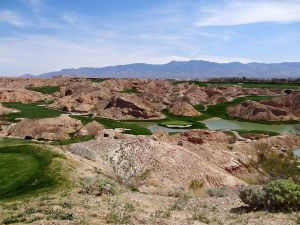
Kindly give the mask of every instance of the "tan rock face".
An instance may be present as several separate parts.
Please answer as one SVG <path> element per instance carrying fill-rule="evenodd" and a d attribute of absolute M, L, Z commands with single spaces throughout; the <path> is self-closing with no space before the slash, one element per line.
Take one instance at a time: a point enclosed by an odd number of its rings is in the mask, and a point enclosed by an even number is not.
<path fill-rule="evenodd" d="M 0 88 L 0 102 L 12 102 L 31 103 L 36 101 L 40 101 L 46 99 L 46 96 L 42 94 L 37 92 L 31 91 L 24 89 L 6 89 Z"/>
<path fill-rule="evenodd" d="M 82 127 L 81 122 L 70 117 L 66 115 L 62 115 L 56 118 L 36 119 L 25 119 L 18 123 L 12 126 L 8 131 L 8 135 L 25 138 L 26 137 L 34 138 L 34 139 L 57 140 L 68 139 L 69 135 L 67 134 L 73 133 L 77 131 Z"/>
<path fill-rule="evenodd" d="M 233 117 L 237 117 L 245 119 L 256 120 L 280 121 L 299 120 L 300 116 L 300 93 L 295 95 L 287 96 L 274 98 L 274 99 L 257 102 L 250 101 L 246 101 L 237 106 L 231 107 L 228 108 L 229 115 Z"/>
<path fill-rule="evenodd" d="M 141 118 L 145 119 L 152 118 L 160 118 L 161 116 L 159 113 L 144 105 L 138 98 L 131 96 L 124 96 L 122 97 L 117 97 L 113 99 L 110 101 L 102 112 L 99 112 L 100 115 L 107 117 L 120 119 L 125 118 Z"/>
<path fill-rule="evenodd" d="M 192 105 L 186 102 L 180 101 L 177 102 L 173 104 L 169 107 L 169 111 L 171 114 L 183 116 L 197 116 L 202 114 L 196 110 Z"/>
<path fill-rule="evenodd" d="M 79 130 L 77 134 L 80 136 L 90 135 L 94 135 L 98 134 L 98 132 L 104 129 L 104 126 L 95 121 L 93 121 L 85 125 Z"/>

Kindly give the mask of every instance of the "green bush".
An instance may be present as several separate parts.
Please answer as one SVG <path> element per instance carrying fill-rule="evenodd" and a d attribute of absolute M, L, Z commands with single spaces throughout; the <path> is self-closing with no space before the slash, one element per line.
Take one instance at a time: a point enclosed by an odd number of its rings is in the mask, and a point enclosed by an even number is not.
<path fill-rule="evenodd" d="M 265 193 L 261 187 L 255 186 L 248 186 L 240 190 L 239 195 L 239 196 L 243 203 L 244 203 L 254 208 L 261 208 L 265 206 Z"/>
<path fill-rule="evenodd" d="M 293 210 L 300 210 L 300 185 L 295 184 L 292 180 L 278 180 L 270 182 L 262 187 L 252 186 L 247 187 L 241 190 L 239 194 L 240 199 L 246 204 L 254 208 L 264 208 L 270 210 L 290 211 Z"/>
<path fill-rule="evenodd" d="M 265 195 L 267 206 L 273 209 L 292 210 L 299 210 L 300 208 L 300 185 L 295 184 L 293 181 L 289 180 L 278 180 L 269 183 L 263 187 L 263 189 L 265 193 Z"/>

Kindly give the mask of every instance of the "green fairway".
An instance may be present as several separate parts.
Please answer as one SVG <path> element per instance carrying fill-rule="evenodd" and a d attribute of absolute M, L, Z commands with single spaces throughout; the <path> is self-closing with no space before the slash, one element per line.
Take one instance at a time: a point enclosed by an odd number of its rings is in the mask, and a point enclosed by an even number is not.
<path fill-rule="evenodd" d="M 60 90 L 60 86 L 45 86 L 41 87 L 28 87 L 25 89 L 34 91 L 36 92 L 39 92 L 45 94 L 51 94 L 56 92 Z"/>
<path fill-rule="evenodd" d="M 8 145 L 6 146 L 1 145 L 0 150 L 0 199 L 15 197 L 24 194 L 35 194 L 40 190 L 50 190 L 50 189 L 66 183 L 66 179 L 61 174 L 62 169 L 59 160 L 63 160 L 63 157 L 56 153 L 52 152 L 47 149 L 33 145 Z M 67 171 L 66 167 L 64 171 Z M 14 139 L 13 143 L 15 143 Z"/>
<path fill-rule="evenodd" d="M 22 111 L 17 113 L 13 113 L 3 116 L 4 120 L 12 122 L 16 122 L 16 118 L 28 118 L 32 119 L 41 118 L 51 118 L 56 117 L 62 114 L 62 112 L 55 110 L 46 108 L 43 106 L 38 106 L 43 103 L 33 103 L 29 104 L 17 103 L 2 103 L 5 107 L 12 108 Z"/>

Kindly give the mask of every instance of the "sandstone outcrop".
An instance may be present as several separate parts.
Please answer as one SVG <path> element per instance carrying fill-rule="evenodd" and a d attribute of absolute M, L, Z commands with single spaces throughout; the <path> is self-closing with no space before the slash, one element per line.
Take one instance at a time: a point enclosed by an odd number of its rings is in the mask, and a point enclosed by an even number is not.
<path fill-rule="evenodd" d="M 196 110 L 192 105 L 186 102 L 180 101 L 178 101 L 171 105 L 168 110 L 169 110 L 170 113 L 174 115 L 185 116 L 197 116 L 202 114 Z"/>
<path fill-rule="evenodd" d="M 99 131 L 100 131 L 104 129 L 104 126 L 95 121 L 93 121 L 83 126 L 77 133 L 78 136 L 95 135 L 97 135 Z"/>
<path fill-rule="evenodd" d="M 13 125 L 8 131 L 8 135 L 24 138 L 30 138 L 48 140 L 57 140 L 68 139 L 70 133 L 74 133 L 80 129 L 82 125 L 80 121 L 71 118 L 67 115 L 62 115 L 56 118 L 34 119 L 25 119 Z"/>
<path fill-rule="evenodd" d="M 252 120 L 280 121 L 299 120 L 300 118 L 300 94 L 295 94 L 297 95 L 292 95 L 274 98 L 275 99 L 260 101 L 261 102 L 246 101 L 237 106 L 231 107 L 228 108 L 228 112 L 231 117 L 235 117 Z"/>
<path fill-rule="evenodd" d="M 13 102 L 30 103 L 38 101 L 45 100 L 46 98 L 46 96 L 40 93 L 24 89 L 12 89 L 0 88 L 0 102 Z"/>
<path fill-rule="evenodd" d="M 144 105 L 142 101 L 138 98 L 131 96 L 121 96 L 112 99 L 103 110 L 98 112 L 98 115 L 105 117 L 117 119 L 131 119 L 135 118 L 139 119 L 139 118 L 143 119 L 154 118 L 159 118 L 161 117 L 160 113 L 159 113 Z"/>

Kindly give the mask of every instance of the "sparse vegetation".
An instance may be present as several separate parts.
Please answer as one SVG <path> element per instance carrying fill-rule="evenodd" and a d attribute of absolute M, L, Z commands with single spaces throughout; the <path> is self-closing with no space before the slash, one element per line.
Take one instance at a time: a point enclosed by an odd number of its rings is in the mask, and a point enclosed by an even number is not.
<path fill-rule="evenodd" d="M 199 180 L 192 180 L 189 185 L 189 189 L 192 190 L 196 191 L 194 190 L 199 190 L 203 188 L 204 184 L 204 182 Z"/>
<path fill-rule="evenodd" d="M 299 183 L 300 182 L 299 178 L 300 170 L 299 166 L 300 164 L 296 157 L 294 155 L 292 151 L 287 151 L 286 153 L 278 152 L 273 151 L 267 143 L 256 144 L 256 148 L 257 154 L 256 159 L 253 159 L 249 164 L 254 167 L 259 171 L 261 171 L 261 175 L 266 177 L 270 180 L 282 179 L 286 179 L 290 178 Z"/>
<path fill-rule="evenodd" d="M 109 206 L 109 210 L 110 212 L 105 216 L 106 223 L 121 224 L 129 224 L 131 221 L 132 214 L 135 210 L 135 206 L 130 203 L 126 203 L 122 204 L 117 201 L 111 201 Z"/>
<path fill-rule="evenodd" d="M 196 212 L 198 211 L 194 212 L 192 216 L 192 220 L 196 220 L 202 223 L 209 224 L 210 222 L 210 221 L 206 215 L 202 212 Z"/>
<path fill-rule="evenodd" d="M 85 194 L 100 196 L 104 194 L 111 195 L 115 195 L 117 191 L 117 185 L 113 180 L 109 179 L 106 178 L 106 179 L 98 177 L 84 177 L 86 178 L 82 178 L 80 184 L 81 184 L 81 188 L 80 193 Z"/>
<path fill-rule="evenodd" d="M 218 197 L 222 198 L 222 197 L 226 196 L 226 190 L 222 188 L 210 188 L 206 189 L 207 194 L 211 197 Z"/>

